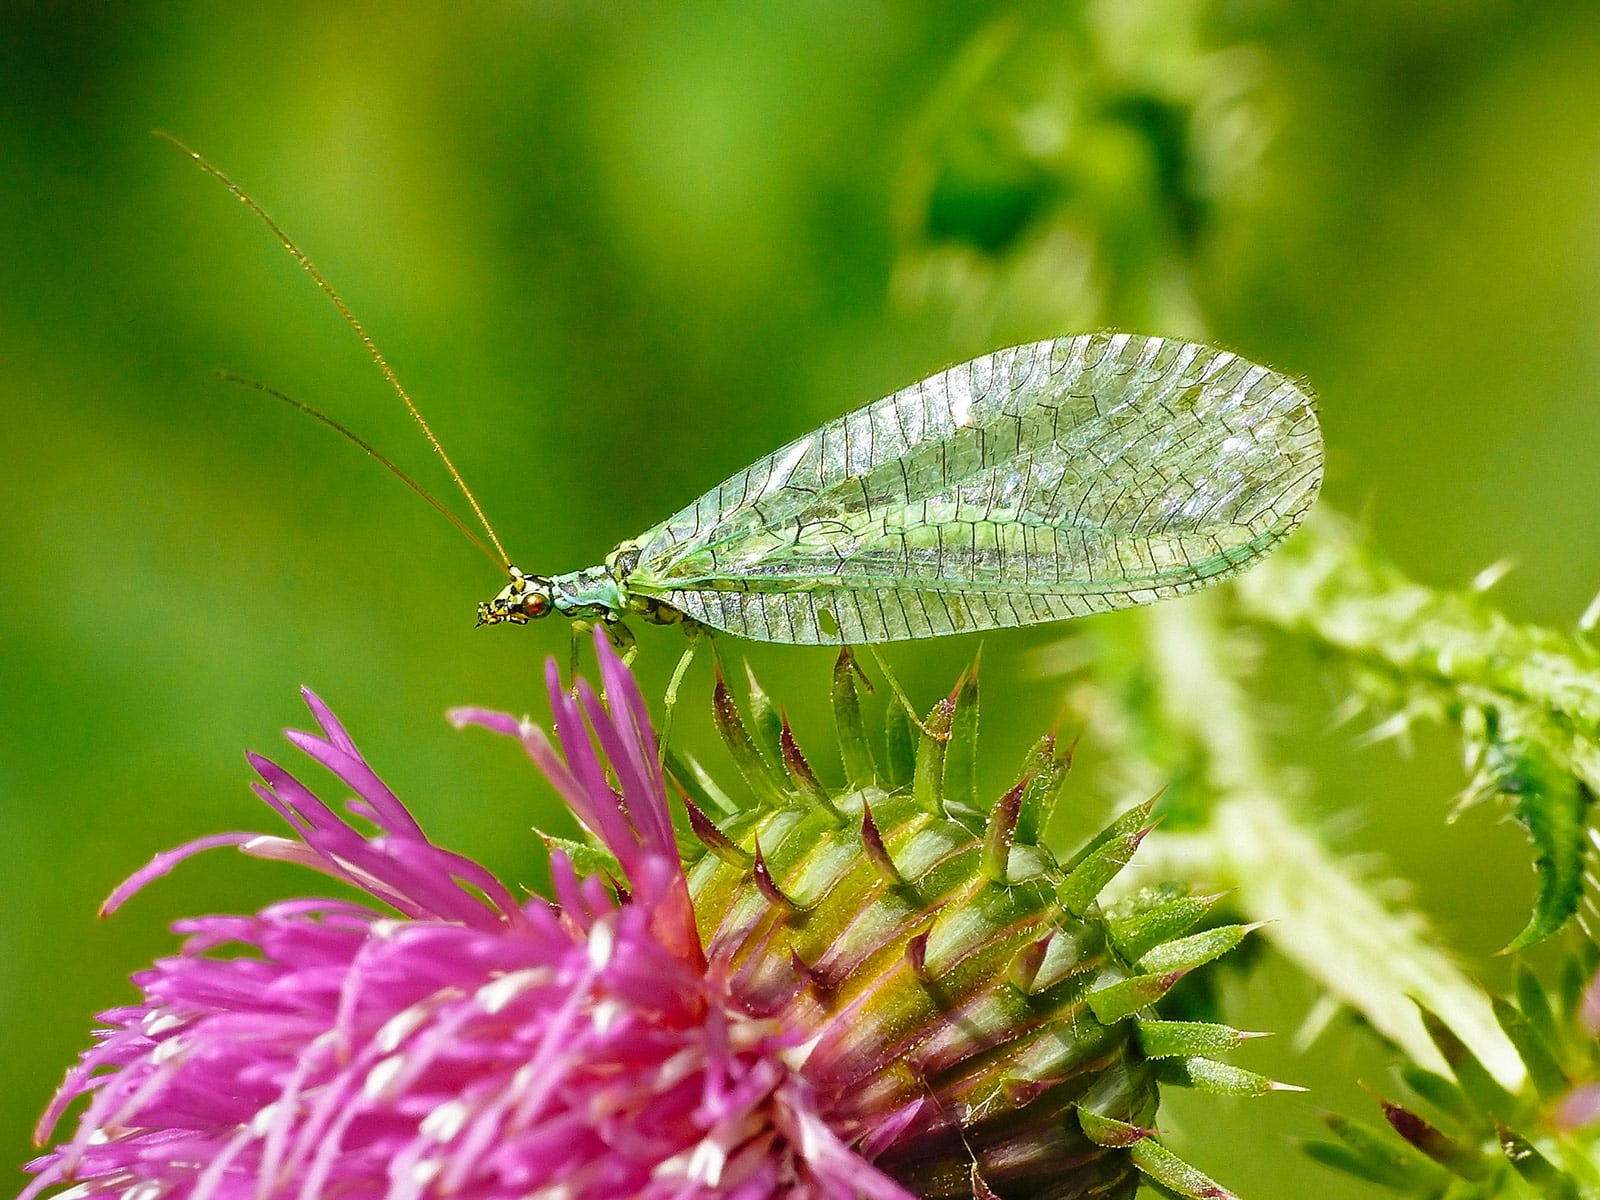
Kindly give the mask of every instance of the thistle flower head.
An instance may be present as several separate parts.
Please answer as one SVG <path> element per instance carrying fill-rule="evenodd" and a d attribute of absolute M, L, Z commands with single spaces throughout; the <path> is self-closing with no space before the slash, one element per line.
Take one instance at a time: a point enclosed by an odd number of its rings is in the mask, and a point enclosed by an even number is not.
<path fill-rule="evenodd" d="M 288 739 L 355 792 L 342 817 L 282 768 L 254 755 L 258 794 L 289 824 L 293 836 L 217 835 L 157 858 L 114 894 L 110 908 L 190 854 L 222 844 L 311 867 L 364 893 L 359 900 L 293 900 L 248 917 L 206 917 L 180 923 L 182 951 L 136 976 L 140 1002 L 111 1012 L 39 1125 L 43 1142 L 75 1099 L 88 1098 L 74 1134 L 34 1162 L 24 1200 L 65 1187 L 76 1197 L 197 1200 L 558 1196 L 565 1200 L 793 1200 L 1129 1197 L 1146 1175 L 1182 1197 L 1228 1195 L 1159 1144 L 1152 1131 L 1159 1079 L 1237 1094 L 1270 1091 L 1271 1082 L 1213 1060 L 1244 1036 L 1222 1026 L 1152 1020 L 1148 1010 L 1182 974 L 1232 947 L 1246 931 L 1232 926 L 1182 936 L 1206 913 L 1206 899 L 1163 893 L 1107 913 L 1096 899 L 1148 829 L 1149 806 L 1133 809 L 1062 862 L 1039 843 L 1071 756 L 1047 736 L 1033 750 L 1017 784 L 988 811 L 977 800 L 973 762 L 977 685 L 972 674 L 922 722 L 891 705 L 884 752 L 868 746 L 851 658 L 842 654 L 833 682 L 847 785 L 825 787 L 754 680 L 748 725 L 719 679 L 715 715 L 745 784 L 727 793 L 679 761 L 672 773 L 688 794 L 686 831 L 674 831 L 654 737 L 638 687 L 603 639 L 596 639 L 604 699 L 581 680 L 567 693 L 553 664 L 547 673 L 557 736 L 498 712 L 464 708 L 453 719 L 514 737 L 559 790 L 594 841 L 550 850 L 553 901 L 520 899 L 477 863 L 433 845 L 316 696 L 305 696 L 320 730 Z"/>
<path fill-rule="evenodd" d="M 43 1141 L 75 1098 L 90 1098 L 75 1134 L 29 1166 L 36 1176 L 22 1200 L 70 1184 L 73 1195 L 230 1200 L 235 1197 L 522 1197 L 545 1194 L 575 1198 L 838 1197 L 908 1200 L 908 1194 L 847 1147 L 821 1118 L 815 1091 L 790 1064 L 796 1032 L 731 1005 L 725 980 L 706 966 L 666 807 L 653 736 L 637 686 L 602 641 L 600 655 L 609 708 L 583 683 L 573 700 L 550 674 L 561 752 L 538 730 L 497 714 L 467 709 L 457 719 L 516 735 L 620 866 L 625 885 L 580 876 L 565 853 L 551 853 L 556 903 L 518 900 L 483 867 L 432 844 L 319 699 L 305 695 L 321 733 L 289 733 L 289 741 L 355 791 L 350 810 L 379 829 L 365 836 L 279 766 L 253 755 L 258 794 L 292 827 L 293 838 L 222 835 L 159 858 L 120 889 L 112 906 L 188 853 L 221 844 L 307 865 L 366 893 L 363 901 L 294 900 L 249 917 L 207 917 L 181 922 L 182 952 L 135 976 L 141 1002 L 103 1014 L 96 1044 L 70 1073 L 38 1128 Z"/>

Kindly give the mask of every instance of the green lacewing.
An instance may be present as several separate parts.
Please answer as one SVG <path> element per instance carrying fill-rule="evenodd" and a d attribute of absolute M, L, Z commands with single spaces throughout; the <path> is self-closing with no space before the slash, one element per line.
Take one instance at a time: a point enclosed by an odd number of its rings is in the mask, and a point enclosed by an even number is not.
<path fill-rule="evenodd" d="M 1294 379 L 1217 347 L 1158 336 L 1097 332 L 1001 349 L 940 372 L 833 421 L 756 461 L 657 526 L 615 548 L 602 565 L 546 577 L 513 566 L 471 490 L 361 323 L 312 262 L 253 198 L 204 157 L 161 133 L 254 212 L 336 306 L 428 438 L 488 535 L 491 551 L 457 516 L 369 444 L 330 418 L 258 383 L 254 386 L 333 427 L 410 485 L 510 574 L 509 585 L 478 607 L 479 624 L 525 623 L 557 612 L 579 623 L 600 623 L 625 640 L 624 617 L 716 629 L 754 640 L 801 644 L 875 643 L 1042 623 L 1149 603 L 1228 578 L 1270 551 L 1296 528 L 1320 490 L 1323 459 L 1314 395 Z"/>
<path fill-rule="evenodd" d="M 1298 525 L 1320 488 L 1323 454 L 1313 395 L 1287 376 L 1215 347 L 1155 336 L 1097 332 L 1002 349 L 938 373 L 831 422 L 760 459 L 645 533 L 618 546 L 599 567 L 545 577 L 511 569 L 512 583 L 478 608 L 480 624 L 521 623 L 556 612 L 576 620 L 615 624 L 631 614 L 656 623 L 690 621 L 753 640 L 802 644 L 876 643 L 1047 622 L 1148 603 L 1225 579 L 1270 551 Z"/>

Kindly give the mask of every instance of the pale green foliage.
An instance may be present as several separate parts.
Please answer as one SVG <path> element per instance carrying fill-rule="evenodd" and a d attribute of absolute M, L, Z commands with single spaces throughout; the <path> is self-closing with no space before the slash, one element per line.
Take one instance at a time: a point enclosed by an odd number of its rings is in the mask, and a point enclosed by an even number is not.
<path fill-rule="evenodd" d="M 1577 917 L 1593 841 L 1591 784 L 1600 778 L 1600 659 L 1582 638 L 1510 623 L 1479 592 L 1445 593 L 1422 587 L 1385 562 L 1340 519 L 1323 513 L 1272 559 L 1239 579 L 1232 613 L 1213 599 L 1155 609 L 1075 638 L 1051 660 L 1074 676 L 1078 709 L 1099 732 L 1115 737 L 1129 787 L 1170 778 L 1169 828 L 1148 838 L 1143 859 L 1164 877 L 1233 890 L 1233 904 L 1250 918 L 1270 920 L 1263 936 L 1333 998 L 1357 1011 L 1412 1059 L 1403 1076 L 1414 1099 L 1384 1109 L 1399 1140 L 1339 1116 L 1327 1118 L 1339 1141 L 1313 1147 L 1318 1159 L 1392 1190 L 1418 1196 L 1487 1200 L 1537 1195 L 1586 1200 L 1599 1194 L 1593 1129 L 1565 1129 L 1550 1115 L 1562 1096 L 1600 1075 L 1594 1031 L 1576 1018 L 1578 991 L 1594 970 L 1594 945 L 1580 939 L 1554 1000 L 1523 970 L 1516 1004 L 1492 998 L 1462 973 L 1416 907 L 1383 897 L 1389 888 L 1333 851 L 1324 837 L 1297 817 L 1296 789 L 1267 753 L 1236 651 L 1238 619 L 1273 625 L 1312 643 L 1329 661 L 1347 693 L 1378 712 L 1378 729 L 1397 733 L 1413 720 L 1446 720 L 1468 747 L 1469 797 L 1502 796 L 1534 840 L 1541 885 L 1534 915 L 1513 947 L 1550 937 Z"/>
<path fill-rule="evenodd" d="M 1414 719 L 1447 720 L 1461 732 L 1471 775 L 1466 798 L 1504 797 L 1533 840 L 1540 885 L 1535 913 L 1509 949 L 1520 949 L 1554 933 L 1579 910 L 1586 863 L 1593 854 L 1593 796 L 1600 783 L 1600 655 L 1582 637 L 1512 623 L 1476 592 L 1438 592 L 1416 583 L 1380 558 L 1347 523 L 1324 513 L 1276 559 L 1241 580 L 1238 591 L 1244 614 L 1305 636 L 1346 670 L 1348 682 L 1384 718 L 1379 730 L 1399 732 Z"/>
<path fill-rule="evenodd" d="M 1137 796 L 1165 786 L 1159 811 L 1166 819 L 1141 850 L 1148 876 L 1227 890 L 1235 907 L 1249 920 L 1268 921 L 1260 934 L 1333 999 L 1359 1013 L 1379 1032 L 1431 1066 L 1444 1066 L 1416 1013 L 1416 1001 L 1441 1014 L 1496 1072 L 1511 1082 L 1521 1077 L 1515 1054 L 1494 1021 L 1488 999 L 1440 944 L 1420 911 L 1393 903 L 1370 871 L 1339 855 L 1299 811 L 1299 790 L 1286 770 L 1272 761 L 1241 678 L 1240 655 L 1230 650 L 1222 605 L 1208 597 L 1150 609 L 1072 639 L 1051 661 L 1071 671 L 1073 706 L 1117 764 L 1124 786 Z"/>
<path fill-rule="evenodd" d="M 1580 1013 L 1583 991 L 1594 970 L 1596 955 L 1592 946 L 1570 959 L 1555 990 L 1549 992 L 1531 970 L 1518 971 L 1515 1000 L 1496 999 L 1495 1014 L 1526 1068 L 1526 1082 L 1515 1090 L 1500 1086 L 1440 1020 L 1429 1018 L 1429 1033 L 1451 1069 L 1449 1078 L 1412 1065 L 1400 1070 L 1402 1101 L 1379 1099 L 1389 1131 L 1329 1113 L 1324 1120 L 1337 1141 L 1308 1144 L 1313 1158 L 1403 1195 L 1471 1200 L 1596 1200 L 1600 1195 L 1600 1126 L 1563 1120 L 1561 1102 L 1576 1084 L 1600 1076 L 1600 1047 L 1593 1028 Z"/>

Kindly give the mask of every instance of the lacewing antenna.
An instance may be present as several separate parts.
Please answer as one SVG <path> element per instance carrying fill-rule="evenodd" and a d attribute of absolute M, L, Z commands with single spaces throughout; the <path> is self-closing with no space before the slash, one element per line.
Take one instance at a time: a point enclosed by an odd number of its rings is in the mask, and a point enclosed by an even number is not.
<path fill-rule="evenodd" d="M 323 424 L 348 440 L 374 459 L 440 513 L 486 556 L 501 566 L 505 565 L 482 539 L 475 534 L 461 518 L 374 446 L 330 416 L 264 383 L 220 369 L 216 374 L 220 380 L 255 390 Z"/>
<path fill-rule="evenodd" d="M 508 569 L 511 562 L 476 497 L 371 336 L 335 288 L 276 221 L 254 198 L 219 168 L 171 134 L 156 129 L 153 134 L 181 151 L 245 205 L 264 225 L 332 303 L 352 329 L 442 461 L 488 536 L 499 565 Z M 375 449 L 330 418 L 263 385 L 225 374 L 230 381 L 252 386 L 323 422 L 359 445 L 467 532 L 461 521 Z M 483 542 L 468 531 L 472 540 L 482 548 Z"/>

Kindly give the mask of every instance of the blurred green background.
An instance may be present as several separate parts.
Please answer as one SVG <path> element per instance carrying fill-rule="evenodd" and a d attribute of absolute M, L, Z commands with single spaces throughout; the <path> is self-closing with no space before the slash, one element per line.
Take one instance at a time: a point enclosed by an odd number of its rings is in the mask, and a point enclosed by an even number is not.
<path fill-rule="evenodd" d="M 130 998 L 126 975 L 172 945 L 165 923 L 184 913 L 249 909 L 311 881 L 222 853 L 189 864 L 104 923 L 93 912 L 112 885 L 158 850 L 218 829 L 265 828 L 240 751 L 282 751 L 277 729 L 304 721 L 296 686 L 315 685 L 438 840 L 533 886 L 541 879 L 532 822 L 567 829 L 547 789 L 506 745 L 450 732 L 439 714 L 462 701 L 542 713 L 541 662 L 568 647 L 560 624 L 473 632 L 472 605 L 501 586 L 495 570 L 393 480 L 323 429 L 211 377 L 227 367 L 330 411 L 445 493 L 437 464 L 333 310 L 245 211 L 148 130 L 170 129 L 228 169 L 295 235 L 362 316 L 474 485 L 519 564 L 542 571 L 585 566 L 781 441 L 946 364 L 1004 344 L 1108 325 L 1211 337 L 1313 381 L 1324 399 L 1331 504 L 1363 514 L 1392 558 L 1425 582 L 1454 587 L 1506 554 L 1522 564 L 1498 592 L 1516 618 L 1568 626 L 1600 585 L 1600 87 L 1600 8 L 1586 2 L 943 4 L 477 4 L 114 5 L 10 2 L 0 23 L 0 550 L 0 1144 L 13 1164 L 27 1157 L 27 1130 L 101 1009 Z M 1521 927 L 1533 885 L 1520 835 L 1486 810 L 1443 824 L 1461 775 L 1449 737 L 1425 735 L 1409 759 L 1325 728 L 1337 695 L 1300 649 L 1268 640 L 1271 719 L 1340 846 L 1387 855 L 1471 969 L 1498 978 L 1489 954 Z M 1172 1145 L 1247 1196 L 1360 1196 L 1361 1188 L 1320 1174 L 1294 1150 L 1324 1104 L 1368 1113 L 1356 1076 L 1382 1081 L 1386 1052 L 1349 1024 L 1304 1048 L 1287 1035 L 1238 1059 L 1314 1090 L 1235 1106 L 1187 1098 L 1171 1112 Z M 1029 665 L 1059 629 L 991 636 L 984 647 L 988 778 L 997 786 L 1061 701 Z M 740 646 L 826 765 L 828 651 Z M 1236 1024 L 1293 1031 L 1314 996 L 1270 961 L 1237 995 Z M 929 703 L 977 648 L 970 637 L 895 651 L 908 688 Z M 657 695 L 682 645 L 676 630 L 642 630 L 641 672 Z M 684 744 L 706 745 L 704 664 L 686 689 Z M 1087 823 L 1110 803 L 1089 772 L 1076 786 Z"/>

